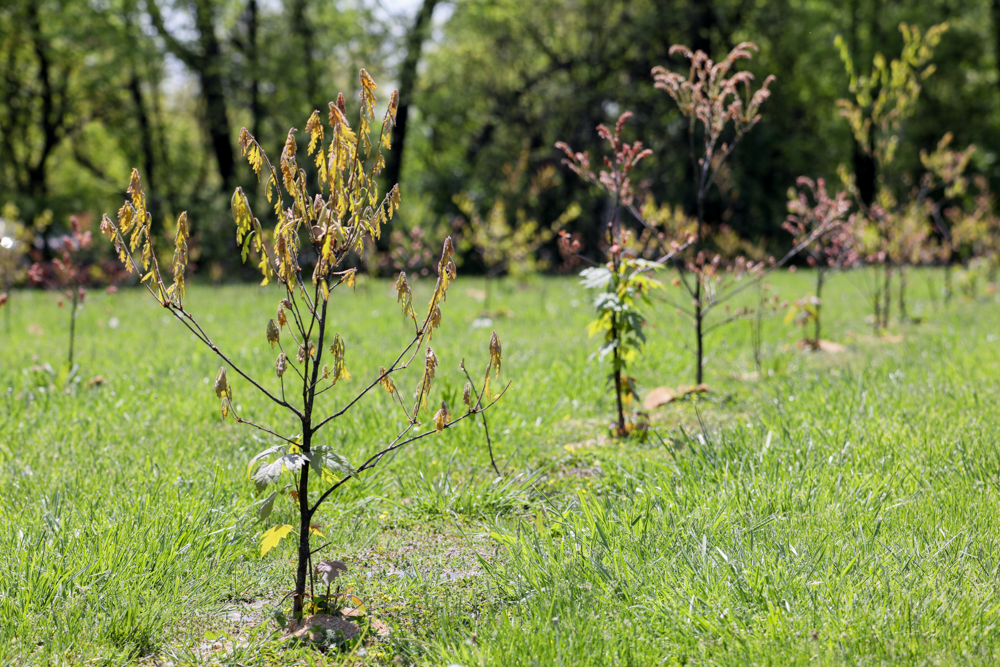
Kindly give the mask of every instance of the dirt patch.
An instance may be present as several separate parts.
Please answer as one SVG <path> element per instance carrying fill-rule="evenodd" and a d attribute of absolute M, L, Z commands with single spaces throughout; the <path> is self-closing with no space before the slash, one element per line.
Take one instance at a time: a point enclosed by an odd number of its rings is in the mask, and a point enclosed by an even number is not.
<path fill-rule="evenodd" d="M 290 620 L 281 638 L 286 640 L 294 638 L 315 643 L 336 645 L 353 639 L 363 630 L 359 622 L 363 622 L 364 612 L 354 609 L 344 609 L 339 615 L 323 614 L 317 614 L 304 617 L 301 621 Z M 387 637 L 389 633 L 389 627 L 376 619 L 368 619 L 371 633 L 381 638 Z"/>

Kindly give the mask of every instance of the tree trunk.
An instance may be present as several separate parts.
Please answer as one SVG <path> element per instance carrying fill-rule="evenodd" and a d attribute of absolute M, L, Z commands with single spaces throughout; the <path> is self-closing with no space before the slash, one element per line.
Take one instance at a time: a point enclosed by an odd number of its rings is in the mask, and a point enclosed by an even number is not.
<path fill-rule="evenodd" d="M 626 434 L 623 408 L 620 363 L 620 351 L 617 345 L 614 349 L 614 363 L 613 380 L 615 384 L 615 389 L 617 413 L 616 435 L 620 437 Z M 612 319 L 611 323 L 613 335 L 617 343 L 619 341 L 616 316 L 612 312 Z"/>
<path fill-rule="evenodd" d="M 250 67 L 250 94 L 251 98 L 252 130 L 253 136 L 259 139 L 261 134 L 261 123 L 263 115 L 262 105 L 260 99 L 260 78 L 257 37 L 259 25 L 257 0 L 249 0 L 247 10 L 247 25 L 248 51 L 247 55 Z"/>
<path fill-rule="evenodd" d="M 300 470 L 299 497 L 300 522 L 295 591 L 293 595 L 293 615 L 297 618 L 301 617 L 304 606 L 304 597 L 307 580 L 310 573 L 308 567 L 310 559 L 310 535 L 311 517 L 309 505 L 309 465 L 305 464 Z M 311 428 L 310 420 L 308 415 L 302 419 L 303 433 L 302 451 L 307 454 L 310 450 Z"/>
<path fill-rule="evenodd" d="M 39 13 L 39 3 L 27 2 L 27 26 L 30 32 L 38 67 L 36 76 L 40 87 L 42 147 L 34 164 L 28 162 L 27 169 L 29 191 L 38 210 L 44 209 L 48 193 L 47 170 L 47 160 L 65 135 L 66 106 L 68 102 L 65 87 L 53 83 L 53 75 L 48 41 L 43 33 Z"/>
<path fill-rule="evenodd" d="M 994 56 L 996 65 L 998 69 L 998 73 L 1000 73 L 1000 0 L 992 0 L 991 5 L 991 10 L 993 27 L 994 47 Z"/>
<path fill-rule="evenodd" d="M 762 319 L 764 302 L 763 289 L 763 285 L 759 279 L 757 282 L 757 291 L 758 301 L 752 333 L 752 341 L 754 353 L 755 369 L 758 374 L 762 372 Z"/>
<path fill-rule="evenodd" d="M 952 295 L 952 263 L 949 258 L 945 266 L 945 304 L 946 306 L 950 304 Z"/>
<path fill-rule="evenodd" d="M 872 297 L 874 314 L 873 331 L 876 335 L 881 324 L 881 298 L 880 285 L 878 271 L 878 266 L 873 266 L 873 284 Z"/>
<path fill-rule="evenodd" d="M 195 51 L 176 39 L 166 28 L 156 0 L 147 0 L 146 5 L 152 24 L 170 52 L 183 62 L 189 68 L 197 73 L 205 106 L 204 126 L 211 150 L 215 155 L 223 190 L 228 191 L 232 186 L 235 170 L 235 158 L 232 144 L 225 87 L 224 60 L 215 30 L 212 0 L 197 0 L 193 3 L 195 11 L 195 27 L 199 34 L 198 41 L 199 50 Z"/>
<path fill-rule="evenodd" d="M 69 368 L 72 369 L 74 357 L 75 329 L 75 324 L 77 317 L 77 311 L 79 299 L 79 288 L 75 283 L 70 286 L 72 291 L 71 308 L 70 333 L 69 338 L 68 363 Z"/>
<path fill-rule="evenodd" d="M 305 80 L 304 85 L 308 104 L 314 109 L 323 110 L 324 101 L 319 99 L 318 84 L 323 74 L 317 70 L 315 33 L 306 12 L 309 5 L 309 0 L 295 0 L 291 8 L 291 26 L 294 33 L 298 38 L 305 70 Z"/>
<path fill-rule="evenodd" d="M 139 130 L 139 136 L 143 155 L 144 181 L 147 192 L 151 193 L 150 210 L 153 220 L 153 228 L 158 230 L 162 220 L 162 198 L 157 188 L 158 182 L 156 170 L 156 158 L 151 120 L 142 94 L 141 83 L 138 73 L 133 66 L 128 85 L 129 90 L 135 109 L 135 115 Z"/>
<path fill-rule="evenodd" d="M 406 37 L 406 55 L 401 65 L 398 80 L 399 98 L 392 150 L 387 153 L 384 174 L 387 191 L 399 183 L 407 133 L 409 109 L 412 102 L 417 80 L 417 70 L 422 51 L 423 44 L 429 30 L 434 9 L 439 0 L 424 0 Z M 377 242 L 380 250 L 387 250 L 391 228 L 385 228 Z"/>
<path fill-rule="evenodd" d="M 691 34 L 690 38 L 691 48 L 695 51 L 702 50 L 711 57 L 712 53 L 712 32 L 718 23 L 718 19 L 713 4 L 710 0 L 701 0 L 691 4 L 693 15 L 691 19 Z"/>
<path fill-rule="evenodd" d="M 224 61 L 215 29 L 212 1 L 208 0 L 196 0 L 195 22 L 199 35 L 199 41 L 201 48 L 201 66 L 198 73 L 205 104 L 206 127 L 217 162 L 223 190 L 228 191 L 233 183 L 235 160 L 231 137 L 225 88 Z"/>

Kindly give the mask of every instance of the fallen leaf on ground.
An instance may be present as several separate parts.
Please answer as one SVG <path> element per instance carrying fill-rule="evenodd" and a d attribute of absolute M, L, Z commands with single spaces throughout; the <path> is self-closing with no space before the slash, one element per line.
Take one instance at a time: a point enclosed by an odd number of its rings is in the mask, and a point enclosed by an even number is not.
<path fill-rule="evenodd" d="M 472 288 L 468 288 L 464 291 L 466 295 L 471 298 L 480 301 L 484 301 L 487 295 L 485 290 L 478 289 Z"/>
<path fill-rule="evenodd" d="M 657 387 L 649 392 L 643 402 L 644 407 L 648 410 L 674 401 L 694 393 L 706 393 L 710 391 L 709 385 L 702 383 L 692 386 L 680 385 L 675 389 L 664 387 Z"/>
<path fill-rule="evenodd" d="M 677 395 L 672 388 L 658 387 L 649 392 L 642 403 L 646 409 L 652 409 L 661 405 L 669 403 L 676 399 Z"/>

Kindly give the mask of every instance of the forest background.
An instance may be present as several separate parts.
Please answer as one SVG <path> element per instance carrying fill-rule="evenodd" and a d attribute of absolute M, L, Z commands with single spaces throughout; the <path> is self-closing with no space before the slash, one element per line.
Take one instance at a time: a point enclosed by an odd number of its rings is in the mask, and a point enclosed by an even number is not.
<path fill-rule="evenodd" d="M 875 192 L 877 175 L 839 112 L 836 100 L 849 97 L 849 79 L 834 38 L 841 35 L 855 63 L 870 63 L 877 51 L 892 57 L 902 47 L 901 21 L 922 27 L 948 22 L 914 116 L 906 123 L 894 169 L 899 174 L 921 175 L 920 150 L 932 151 L 946 131 L 954 133 L 954 146 L 978 145 L 969 170 L 1000 186 L 996 149 L 1000 128 L 1000 2 L 987 0 L 847 0 L 490 0 L 7 0 L 0 9 L 0 203 L 7 218 L 18 217 L 31 231 L 36 254 L 51 254 L 48 241 L 67 231 L 71 214 L 86 223 L 118 208 L 133 165 L 142 173 L 156 231 L 172 239 L 174 219 L 186 209 L 193 234 L 190 257 L 199 277 L 219 281 L 243 278 L 228 208 L 233 187 L 242 186 L 252 198 L 263 196 L 252 173 L 238 161 L 237 135 L 244 125 L 270 153 L 279 154 L 288 127 L 302 128 L 313 108 L 323 110 L 338 90 L 353 91 L 362 66 L 387 88 L 400 88 L 399 120 L 384 176 L 387 186 L 399 181 L 405 205 L 393 223 L 393 253 L 384 234 L 374 272 L 429 269 L 444 234 L 461 234 L 467 220 L 500 212 L 510 229 L 561 226 L 581 242 L 582 252 L 597 257 L 609 202 L 562 166 L 557 140 L 600 155 L 593 127 L 631 109 L 635 115 L 626 132 L 653 150 L 634 180 L 655 201 L 693 211 L 695 198 L 686 121 L 668 97 L 654 88 L 650 71 L 657 65 L 685 69 L 667 50 L 678 42 L 720 57 L 745 39 L 758 43 L 761 53 L 746 65 L 761 82 L 768 73 L 778 73 L 764 119 L 731 158 L 708 202 L 708 219 L 729 227 L 760 254 L 780 255 L 793 241 L 781 227 L 787 213 L 787 192 L 800 174 L 836 182 L 839 164 L 856 173 L 861 194 Z M 553 234 L 539 236 L 536 268 L 567 271 Z M 485 271 L 489 260 L 472 243 L 458 243 L 464 270 Z"/>

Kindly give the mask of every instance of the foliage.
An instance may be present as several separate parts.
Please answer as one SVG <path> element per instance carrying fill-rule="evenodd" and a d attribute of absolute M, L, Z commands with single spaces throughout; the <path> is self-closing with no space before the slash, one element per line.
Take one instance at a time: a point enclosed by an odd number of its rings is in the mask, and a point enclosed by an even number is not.
<path fill-rule="evenodd" d="M 33 283 L 48 289 L 62 290 L 70 303 L 70 319 L 67 368 L 73 369 L 74 361 L 74 349 L 76 322 L 86 296 L 85 284 L 88 273 L 88 265 L 82 261 L 82 254 L 91 246 L 93 238 L 90 230 L 84 230 L 79 217 L 73 216 L 70 220 L 71 233 L 54 239 L 53 244 L 60 256 L 48 262 L 35 262 L 29 270 L 28 274 Z M 59 299 L 59 308 L 63 307 L 63 301 Z"/>
<path fill-rule="evenodd" d="M 23 261 L 26 250 L 26 235 L 24 227 L 19 218 L 20 213 L 16 205 L 8 202 L 0 211 L 0 308 L 7 304 L 9 298 L 8 291 L 21 279 Z M 7 320 L 7 327 L 9 332 L 9 320 Z"/>
<path fill-rule="evenodd" d="M 466 232 L 459 244 L 459 249 L 474 250 L 481 258 L 487 276 L 510 275 L 518 279 L 551 268 L 547 261 L 537 257 L 538 250 L 552 240 L 561 229 L 580 215 L 581 211 L 579 204 L 572 203 L 553 221 L 547 225 L 529 217 L 527 206 L 536 207 L 541 196 L 556 185 L 556 170 L 554 166 L 546 166 L 527 179 L 529 153 L 525 149 L 515 164 L 506 163 L 503 169 L 505 178 L 497 197 L 484 216 L 480 214 L 480 207 L 466 191 L 455 196 L 454 202 L 465 219 L 461 221 Z M 525 203 L 516 201 L 523 191 L 527 195 Z"/>
<path fill-rule="evenodd" d="M 138 172 L 133 170 L 128 199 L 119 211 L 117 224 L 105 215 L 101 227 L 130 271 L 135 272 L 155 299 L 226 364 L 219 369 L 214 385 L 224 419 L 231 415 L 237 423 L 249 425 L 280 441 L 251 458 L 247 472 L 259 495 L 269 491 L 257 514 L 262 522 L 269 518 L 279 495 L 290 498 L 298 511 L 298 527 L 280 523 L 266 532 L 261 547 L 262 556 L 293 530 L 299 539 L 293 610 L 297 617 L 307 610 L 306 587 L 313 591 L 311 536 L 316 530 L 311 520 L 323 502 L 350 480 L 377 466 L 388 454 L 482 412 L 500 399 L 490 395 L 490 377 L 499 375 L 503 351 L 494 331 L 482 386 L 473 401 L 471 384 L 465 391 L 465 412 L 454 418 L 444 402 L 433 416 L 434 428 L 412 435 L 420 424 L 419 413 L 426 407 L 439 362 L 429 342 L 442 321 L 441 307 L 456 273 L 452 240 L 446 238 L 438 267 L 438 278 L 424 317 L 418 319 L 405 273 L 400 273 L 396 286 L 403 314 L 414 326 L 413 337 L 400 353 L 343 407 L 324 415 L 318 397 L 352 378 L 346 364 L 346 342 L 338 332 L 329 338 L 331 296 L 338 286 L 354 286 L 356 269 L 343 267 L 351 252 L 363 256 L 365 240 L 376 239 L 401 202 L 397 185 L 381 198 L 377 178 L 384 165 L 382 147 L 389 147 L 398 97 L 394 91 L 374 142 L 375 82 L 361 69 L 360 118 L 356 131 L 349 125 L 344 95 L 329 104 L 329 142 L 319 112 L 314 110 L 305 127 L 309 137 L 307 153 L 317 170 L 314 186 L 299 158 L 294 128 L 289 131 L 276 169 L 259 143 L 244 127 L 239 144 L 254 173 L 264 176 L 264 187 L 276 219 L 272 233 L 266 236 L 241 187 L 236 188 L 231 202 L 242 259 L 257 264 L 265 286 L 273 280 L 283 289 L 275 318 L 266 324 L 266 341 L 279 351 L 274 366 L 278 389 L 269 389 L 215 344 L 184 304 L 188 225 L 183 212 L 178 220 L 171 283 L 166 282 L 153 247 L 150 216 Z M 340 450 L 319 440 L 320 429 L 348 414 L 373 388 L 382 386 L 406 417 L 406 425 L 390 443 L 359 465 L 352 465 Z M 297 435 L 287 435 L 242 415 L 227 374 L 228 367 L 281 409 L 286 417 L 298 422 Z M 411 408 L 393 380 L 415 360 L 424 365 Z M 286 396 L 286 373 L 298 388 Z M 311 262 L 310 285 L 302 275 Z"/>
<path fill-rule="evenodd" d="M 820 345 L 822 299 L 821 292 L 828 270 L 836 271 L 855 266 L 859 261 L 857 242 L 854 233 L 855 217 L 845 220 L 850 208 L 846 191 L 840 191 L 832 199 L 827 191 L 824 179 L 815 181 L 801 176 L 797 181 L 797 189 L 789 189 L 788 216 L 782 226 L 794 237 L 797 246 L 803 241 L 811 238 L 812 242 L 804 246 L 802 251 L 809 266 L 816 268 L 816 281 L 814 295 L 796 301 L 786 320 L 794 320 L 804 328 L 811 321 L 814 325 L 814 334 L 811 341 L 806 338 L 806 342 L 816 347 Z"/>
<path fill-rule="evenodd" d="M 914 113 L 922 88 L 922 82 L 932 75 L 936 68 L 930 61 L 935 48 L 948 28 L 948 23 L 935 24 L 922 34 L 918 27 L 904 22 L 898 26 L 904 43 L 899 57 L 888 61 L 880 51 L 875 53 L 870 74 L 857 74 L 846 40 L 838 36 L 837 43 L 850 83 L 851 99 L 838 99 L 838 104 L 853 133 L 858 149 L 872 162 L 876 173 L 867 175 L 867 182 L 859 182 L 859 176 L 841 167 L 841 178 L 855 197 L 861 215 L 867 219 L 865 236 L 868 248 L 866 262 L 883 265 L 884 275 L 881 284 L 876 270 L 870 283 L 874 329 L 887 328 L 890 316 L 892 267 L 903 257 L 917 257 L 927 236 L 926 226 L 921 220 L 925 204 L 923 194 L 906 199 L 897 183 L 890 179 L 889 169 L 895 158 L 905 123 Z M 901 319 L 905 319 L 905 283 L 900 284 Z M 878 188 L 873 178 L 878 175 Z"/>
<path fill-rule="evenodd" d="M 705 319 L 711 309 L 726 302 L 737 292 L 752 284 L 758 284 L 767 271 L 763 262 L 750 260 L 743 256 L 727 257 L 707 252 L 707 245 L 712 239 L 720 246 L 739 246 L 738 242 L 726 244 L 725 229 L 720 229 L 716 239 L 709 238 L 710 227 L 706 224 L 706 200 L 710 190 L 717 182 L 737 144 L 760 120 L 760 107 L 770 96 L 769 86 L 776 78 L 770 74 L 756 91 L 752 88 L 753 75 L 748 71 L 733 71 L 738 60 L 749 60 L 759 48 L 750 41 L 738 44 L 722 61 L 715 63 L 703 50 L 693 51 L 684 46 L 671 46 L 670 55 L 679 54 L 691 61 L 687 78 L 658 65 L 653 71 L 656 87 L 667 92 L 687 120 L 696 197 L 696 219 L 695 240 L 691 253 L 676 265 L 680 275 L 675 284 L 689 292 L 691 307 L 672 302 L 677 310 L 689 316 L 694 326 L 696 383 L 702 385 L 705 361 L 705 334 L 713 328 L 750 316 L 759 316 L 765 305 L 765 298 L 761 295 L 756 309 L 746 308 L 728 313 L 722 321 L 706 326 Z M 797 246 L 782 260 L 782 264 L 798 251 Z M 700 132 L 701 147 L 694 148 Z M 723 138 L 731 127 L 733 136 Z"/>
<path fill-rule="evenodd" d="M 556 144 L 566 155 L 564 163 L 583 179 L 599 187 L 611 197 L 614 203 L 612 218 L 608 221 L 606 238 L 608 259 L 606 263 L 585 269 L 581 274 L 583 286 L 597 291 L 593 304 L 598 316 L 588 327 L 590 336 L 600 334 L 603 340 L 597 354 L 602 361 L 610 354 L 612 373 L 608 376 L 616 396 L 617 418 L 614 429 L 618 436 L 626 435 L 633 425 L 626 422 L 624 407 L 635 399 L 635 380 L 627 375 L 629 365 L 633 363 L 646 340 L 643 330 L 644 318 L 639 305 L 650 306 L 649 291 L 661 286 L 648 275 L 674 256 L 679 246 L 675 240 L 673 250 L 655 263 L 638 257 L 627 246 L 630 234 L 622 224 L 620 214 L 622 209 L 632 207 L 635 195 L 631 180 L 631 173 L 638 163 L 652 153 L 639 141 L 629 144 L 622 140 L 622 130 L 631 113 L 625 112 L 619 117 L 613 132 L 603 124 L 597 127 L 597 134 L 609 144 L 612 156 L 602 158 L 605 168 L 596 173 L 592 170 L 589 153 L 575 153 L 565 142 Z M 562 235 L 563 246 L 572 244 L 567 235 Z"/>
<path fill-rule="evenodd" d="M 883 169 L 893 162 L 898 148 L 902 126 L 913 113 L 922 89 L 922 81 L 934 73 L 936 68 L 930 61 L 935 47 L 940 43 L 942 35 L 949 27 L 946 22 L 931 27 L 923 35 L 917 26 L 900 23 L 899 30 L 903 39 L 903 47 L 899 57 L 888 62 L 882 53 L 875 53 L 870 74 L 858 74 L 845 39 L 838 35 L 836 42 L 850 81 L 849 89 L 854 99 L 842 99 L 838 101 L 842 116 L 846 119 L 861 150 L 875 158 L 879 167 Z"/>
<path fill-rule="evenodd" d="M 950 220 L 954 242 L 967 252 L 969 257 L 987 262 L 988 281 L 995 284 L 997 269 L 1000 264 L 1000 218 L 997 214 L 995 201 L 990 189 L 988 180 L 983 175 L 978 175 L 971 180 L 974 190 L 970 190 L 971 201 L 962 208 L 950 207 L 945 210 L 945 215 Z"/>

